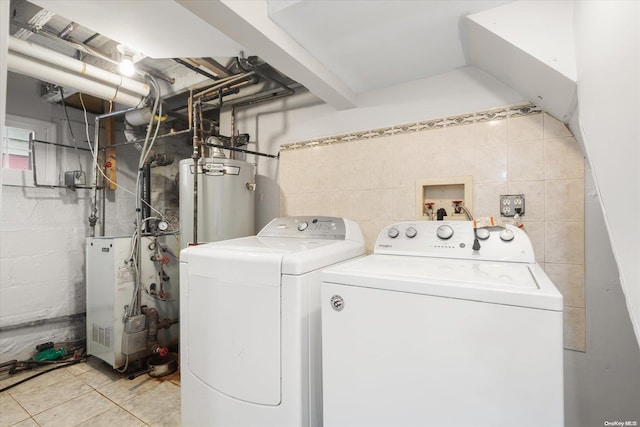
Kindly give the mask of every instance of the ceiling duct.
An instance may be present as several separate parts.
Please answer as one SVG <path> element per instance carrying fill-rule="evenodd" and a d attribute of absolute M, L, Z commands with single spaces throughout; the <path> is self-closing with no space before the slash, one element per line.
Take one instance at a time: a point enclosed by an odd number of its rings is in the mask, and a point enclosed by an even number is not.
<path fill-rule="evenodd" d="M 7 64 L 9 70 L 63 86 L 74 88 L 84 93 L 131 107 L 135 107 L 141 104 L 149 94 L 150 89 L 147 84 L 103 70 L 92 65 L 14 37 L 10 37 Z"/>

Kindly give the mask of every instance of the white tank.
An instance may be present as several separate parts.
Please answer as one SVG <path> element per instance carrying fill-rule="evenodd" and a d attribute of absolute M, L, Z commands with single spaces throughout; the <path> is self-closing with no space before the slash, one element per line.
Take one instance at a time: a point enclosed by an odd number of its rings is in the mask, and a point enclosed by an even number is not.
<path fill-rule="evenodd" d="M 254 190 L 255 186 L 254 175 L 255 166 L 247 162 L 222 158 L 203 158 L 198 161 L 198 207 L 197 214 L 198 218 L 197 237 L 199 243 L 216 241 L 253 235 L 255 231 L 254 225 L 255 209 Z M 179 192 L 180 231 L 181 250 L 193 242 L 194 200 L 194 159 L 185 159 L 180 161 Z"/>

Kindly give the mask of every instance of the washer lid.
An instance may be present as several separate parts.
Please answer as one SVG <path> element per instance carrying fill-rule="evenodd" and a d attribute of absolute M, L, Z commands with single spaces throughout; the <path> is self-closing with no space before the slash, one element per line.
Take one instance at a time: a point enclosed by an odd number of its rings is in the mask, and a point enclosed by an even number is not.
<path fill-rule="evenodd" d="M 562 296 L 537 264 L 418 257 L 374 254 L 325 270 L 322 276 L 323 282 L 395 291 L 519 306 L 562 311 Z"/>

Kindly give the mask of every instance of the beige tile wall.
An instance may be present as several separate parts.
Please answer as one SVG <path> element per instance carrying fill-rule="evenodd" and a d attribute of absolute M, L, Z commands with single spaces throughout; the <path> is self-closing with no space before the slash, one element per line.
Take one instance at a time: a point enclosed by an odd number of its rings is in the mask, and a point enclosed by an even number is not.
<path fill-rule="evenodd" d="M 360 225 L 370 252 L 380 229 L 393 222 L 415 219 L 415 196 L 415 180 L 440 177 L 472 175 L 473 179 L 473 212 L 474 217 L 499 216 L 499 195 L 504 194 L 525 194 L 526 210 L 523 221 L 533 244 L 537 260 L 564 295 L 565 313 L 565 348 L 585 351 L 584 248 L 584 157 L 578 144 L 563 123 L 546 114 L 528 115 L 349 142 L 282 151 L 280 163 L 281 215 L 332 215 L 353 219 Z"/>

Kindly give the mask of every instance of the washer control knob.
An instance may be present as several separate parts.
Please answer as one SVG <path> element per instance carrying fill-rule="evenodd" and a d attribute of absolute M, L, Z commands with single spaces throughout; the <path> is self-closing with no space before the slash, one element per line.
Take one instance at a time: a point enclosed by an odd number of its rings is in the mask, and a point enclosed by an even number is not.
<path fill-rule="evenodd" d="M 442 225 L 437 228 L 437 236 L 441 239 L 446 240 L 452 237 L 454 233 L 454 231 L 451 226 L 447 225 Z"/>
<path fill-rule="evenodd" d="M 490 233 L 488 229 L 484 228 L 478 228 L 480 229 L 476 229 L 476 234 L 477 238 L 481 240 L 485 240 L 489 238 L 490 237 Z"/>
<path fill-rule="evenodd" d="M 512 241 L 514 238 L 514 232 L 508 229 L 505 229 L 501 231 L 499 235 L 501 240 L 505 241 L 506 242 Z"/>
<path fill-rule="evenodd" d="M 406 229 L 405 235 L 409 238 L 413 238 L 417 235 L 417 231 L 414 227 L 410 227 Z"/>
<path fill-rule="evenodd" d="M 300 223 L 297 228 L 298 228 L 299 231 L 303 231 L 307 229 L 309 225 L 308 222 L 304 221 Z"/>
<path fill-rule="evenodd" d="M 399 234 L 399 230 L 395 227 L 393 227 L 388 230 L 388 236 L 391 238 L 396 238 Z"/>

